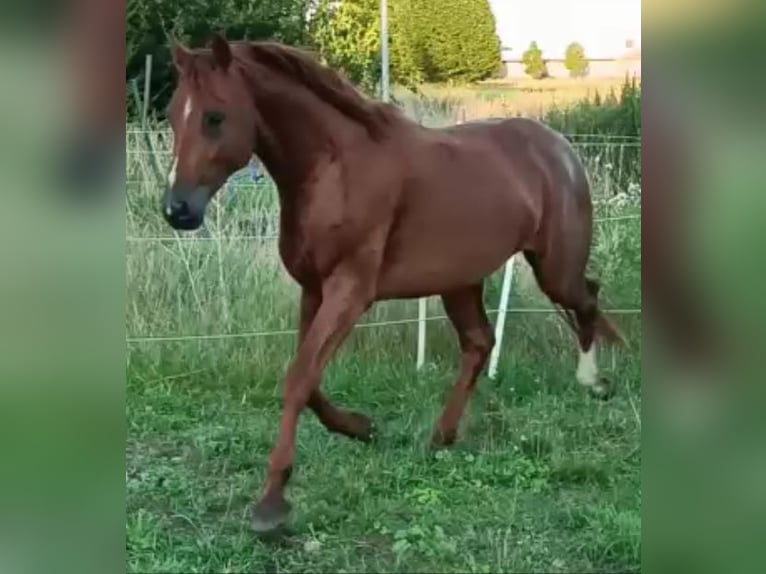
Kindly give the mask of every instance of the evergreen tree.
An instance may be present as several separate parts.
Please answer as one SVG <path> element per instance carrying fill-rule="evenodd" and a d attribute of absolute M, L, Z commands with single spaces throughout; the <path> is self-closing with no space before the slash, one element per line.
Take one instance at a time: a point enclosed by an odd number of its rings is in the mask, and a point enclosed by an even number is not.
<path fill-rule="evenodd" d="M 496 72 L 501 62 L 500 53 L 500 43 L 496 34 L 494 17 L 487 0 L 419 0 L 411 3 L 414 8 L 413 21 L 417 23 L 414 32 L 417 36 L 415 43 L 417 47 L 415 58 L 426 80 L 434 82 L 473 82 L 488 78 Z"/>

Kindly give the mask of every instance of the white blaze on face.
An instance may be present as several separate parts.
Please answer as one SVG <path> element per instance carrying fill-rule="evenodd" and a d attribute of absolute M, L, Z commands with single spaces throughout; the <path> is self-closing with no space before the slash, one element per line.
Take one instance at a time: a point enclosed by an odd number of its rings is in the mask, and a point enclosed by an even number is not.
<path fill-rule="evenodd" d="M 191 96 L 187 96 L 182 113 L 182 123 L 178 130 L 181 134 L 191 114 L 192 110 L 192 101 Z M 168 186 L 172 188 L 175 184 L 177 177 L 178 157 L 174 156 L 171 168 L 168 177 Z"/>
<path fill-rule="evenodd" d="M 178 158 L 174 157 L 172 165 L 168 177 L 168 183 L 169 187 L 174 187 L 177 175 Z"/>
<path fill-rule="evenodd" d="M 579 362 L 576 374 L 577 379 L 580 384 L 587 387 L 592 387 L 597 385 L 598 381 L 598 371 L 595 358 L 595 344 L 592 344 L 589 350 L 585 352 L 580 352 Z"/>
<path fill-rule="evenodd" d="M 183 119 L 184 125 L 190 116 L 192 111 L 192 101 L 191 96 L 188 96 L 185 103 L 183 111 Z"/>
<path fill-rule="evenodd" d="M 172 189 L 175 184 L 177 173 L 178 158 L 174 157 L 172 165 L 168 177 L 168 188 Z M 172 209 L 170 204 L 165 205 L 165 213 L 169 218 L 172 214 Z"/>

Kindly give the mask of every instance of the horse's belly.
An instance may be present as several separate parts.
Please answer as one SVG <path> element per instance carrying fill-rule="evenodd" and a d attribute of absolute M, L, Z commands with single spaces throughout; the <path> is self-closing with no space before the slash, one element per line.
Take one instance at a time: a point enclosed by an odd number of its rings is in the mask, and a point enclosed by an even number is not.
<path fill-rule="evenodd" d="M 391 239 L 392 244 L 387 247 L 378 282 L 378 299 L 416 297 L 443 293 L 458 288 L 478 283 L 501 266 L 512 255 L 524 246 L 524 238 L 520 230 L 510 226 L 499 226 L 487 221 L 485 225 L 446 229 L 432 227 L 426 224 L 419 229 L 403 230 Z"/>

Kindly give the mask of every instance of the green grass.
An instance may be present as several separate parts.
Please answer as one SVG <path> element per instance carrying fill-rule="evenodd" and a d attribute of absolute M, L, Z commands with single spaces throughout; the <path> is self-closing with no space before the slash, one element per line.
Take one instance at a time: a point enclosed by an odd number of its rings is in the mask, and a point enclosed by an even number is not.
<path fill-rule="evenodd" d="M 128 570 L 133 572 L 202 571 L 507 571 L 622 571 L 638 569 L 640 544 L 639 362 L 629 354 L 620 354 L 613 374 L 620 386 L 618 397 L 605 404 L 586 398 L 573 380 L 575 349 L 569 336 L 559 335 L 553 320 L 522 316 L 510 322 L 501 378 L 482 381 L 465 418 L 461 440 L 453 450 L 434 453 L 426 449 L 427 438 L 452 379 L 456 355 L 443 346 L 423 375 L 414 373 L 414 329 L 394 329 L 387 335 L 359 331 L 329 370 L 323 386 L 338 404 L 372 415 L 378 426 L 377 442 L 366 446 L 326 432 L 310 413 L 303 417 L 297 442 L 296 471 L 288 491 L 295 510 L 290 532 L 278 540 L 263 542 L 248 531 L 247 507 L 259 494 L 279 415 L 279 378 L 293 346 L 293 339 L 194 344 L 197 361 L 177 359 L 178 348 L 134 353 L 129 368 L 127 510 Z M 449 336 L 448 325 L 431 324 L 433 342 Z M 639 319 L 622 322 L 635 341 Z M 388 349 L 377 349 L 380 338 L 389 339 Z M 226 356 L 226 360 L 209 361 L 208 356 Z"/>
<path fill-rule="evenodd" d="M 201 341 L 129 343 L 127 358 L 127 571 L 136 572 L 440 571 L 506 572 L 637 571 L 640 565 L 641 318 L 636 315 L 615 317 L 631 343 L 628 349 L 600 355 L 601 370 L 619 383 L 617 396 L 606 404 L 588 398 L 574 380 L 578 347 L 562 321 L 554 314 L 509 314 L 498 380 L 482 379 L 464 418 L 459 442 L 453 449 L 435 453 L 426 448 L 429 435 L 457 371 L 457 347 L 450 325 L 442 319 L 428 323 L 427 367 L 415 371 L 416 324 L 357 329 L 325 373 L 323 388 L 338 405 L 370 415 L 378 425 L 377 441 L 367 446 L 327 432 L 309 412 L 299 426 L 295 471 L 287 494 L 294 508 L 289 531 L 277 539 L 258 540 L 248 530 L 248 510 L 260 492 L 280 413 L 280 382 L 296 346 L 292 335 Z M 210 207 L 205 241 L 176 241 L 157 211 L 160 186 L 152 182 L 146 147 L 135 136 L 127 145 L 141 153 L 128 155 L 128 237 L 162 236 L 167 241 L 129 241 L 126 266 L 128 293 L 126 327 L 129 337 L 291 330 L 296 326 L 298 291 L 280 265 L 274 240 L 254 241 L 232 237 L 272 232 L 277 198 L 270 183 L 253 185 L 242 178 Z M 605 307 L 640 307 L 640 219 L 597 224 L 591 272 L 602 281 Z M 637 167 L 620 163 L 615 148 L 581 147 L 589 166 L 599 217 L 637 213 L 641 196 L 616 184 Z M 525 264 L 520 264 L 514 277 L 511 307 L 548 307 Z M 362 321 L 366 322 L 416 318 L 416 301 L 377 304 Z M 497 308 L 501 276 L 498 271 L 488 281 L 484 299 L 491 310 Z M 443 315 L 439 300 L 429 301 L 429 315 Z M 167 144 L 155 138 L 156 150 Z"/>

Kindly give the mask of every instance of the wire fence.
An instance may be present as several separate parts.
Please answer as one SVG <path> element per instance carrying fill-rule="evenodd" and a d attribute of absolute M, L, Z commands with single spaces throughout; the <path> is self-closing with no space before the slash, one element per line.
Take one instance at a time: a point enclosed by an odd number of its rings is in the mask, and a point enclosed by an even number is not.
<path fill-rule="evenodd" d="M 232 333 L 222 333 L 190 335 L 127 337 L 125 342 L 130 345 L 153 343 L 176 343 L 218 340 L 240 339 L 287 336 L 295 336 L 299 333 L 297 329 L 289 329 L 285 330 L 255 331 Z M 419 324 L 422 320 L 413 318 L 396 320 L 359 323 L 353 328 L 360 329 Z M 558 312 L 555 308 L 541 308 L 523 307 L 504 310 L 506 314 L 554 314 Z M 619 308 L 617 309 L 604 309 L 605 313 L 613 315 L 641 315 L 641 308 Z M 450 318 L 446 315 L 434 315 L 424 318 L 426 322 L 444 321 Z M 485 312 L 491 316 L 501 313 L 499 308 Z"/>
<path fill-rule="evenodd" d="M 611 147 L 638 148 L 642 145 L 640 141 L 621 140 L 615 141 L 600 141 L 596 139 L 592 140 L 579 140 L 573 141 L 574 147 L 588 146 Z M 168 149 L 160 150 L 134 149 L 126 149 L 126 153 L 129 155 L 158 155 L 168 157 L 172 156 L 172 150 Z"/>
<path fill-rule="evenodd" d="M 296 336 L 298 332 L 296 329 L 251 331 L 201 334 L 157 335 L 135 335 L 126 337 L 126 344 L 130 346 L 153 344 L 188 343 L 207 341 L 216 341 L 273 337 Z M 419 328 L 417 356 L 418 369 L 423 366 L 426 345 L 425 334 L 425 324 L 436 321 L 444 321 L 450 319 L 445 315 L 427 315 L 425 303 L 426 299 L 422 298 L 418 318 L 360 323 L 356 324 L 355 329 L 365 329 L 418 324 Z M 512 279 L 512 270 L 516 259 L 514 255 L 506 264 L 506 274 L 503 280 L 500 308 L 487 311 L 488 316 L 504 316 L 516 314 L 553 314 L 561 312 L 553 307 L 526 307 L 508 308 Z M 128 242 L 136 243 L 193 242 L 221 242 L 221 237 L 127 237 Z M 623 308 L 608 308 L 602 310 L 609 315 L 639 315 L 643 312 L 640 306 Z M 639 213 L 620 216 L 596 218 L 594 222 L 599 224 L 641 219 Z M 277 239 L 279 235 L 256 235 L 252 236 L 228 236 L 225 240 L 260 241 Z M 497 334 L 496 353 L 495 359 L 490 367 L 490 373 L 492 377 L 497 369 L 496 363 L 502 344 L 502 327 Z"/>
<path fill-rule="evenodd" d="M 580 140 L 617 141 L 640 142 L 641 136 L 622 134 L 592 133 L 563 133 L 564 137 L 573 141 Z M 131 136 L 149 135 L 160 136 L 164 138 L 172 138 L 172 131 L 169 127 L 165 129 L 127 129 L 125 133 L 128 138 Z"/>
<path fill-rule="evenodd" d="M 149 243 L 153 242 L 170 243 L 180 242 L 182 243 L 191 242 L 248 241 L 254 241 L 252 242 L 279 240 L 279 234 L 262 234 L 260 235 L 229 235 L 207 236 L 126 236 L 126 242 L 131 243 Z M 617 216 L 594 218 L 593 223 L 597 224 L 630 220 L 637 220 L 641 218 L 640 213 L 630 214 Z"/>

